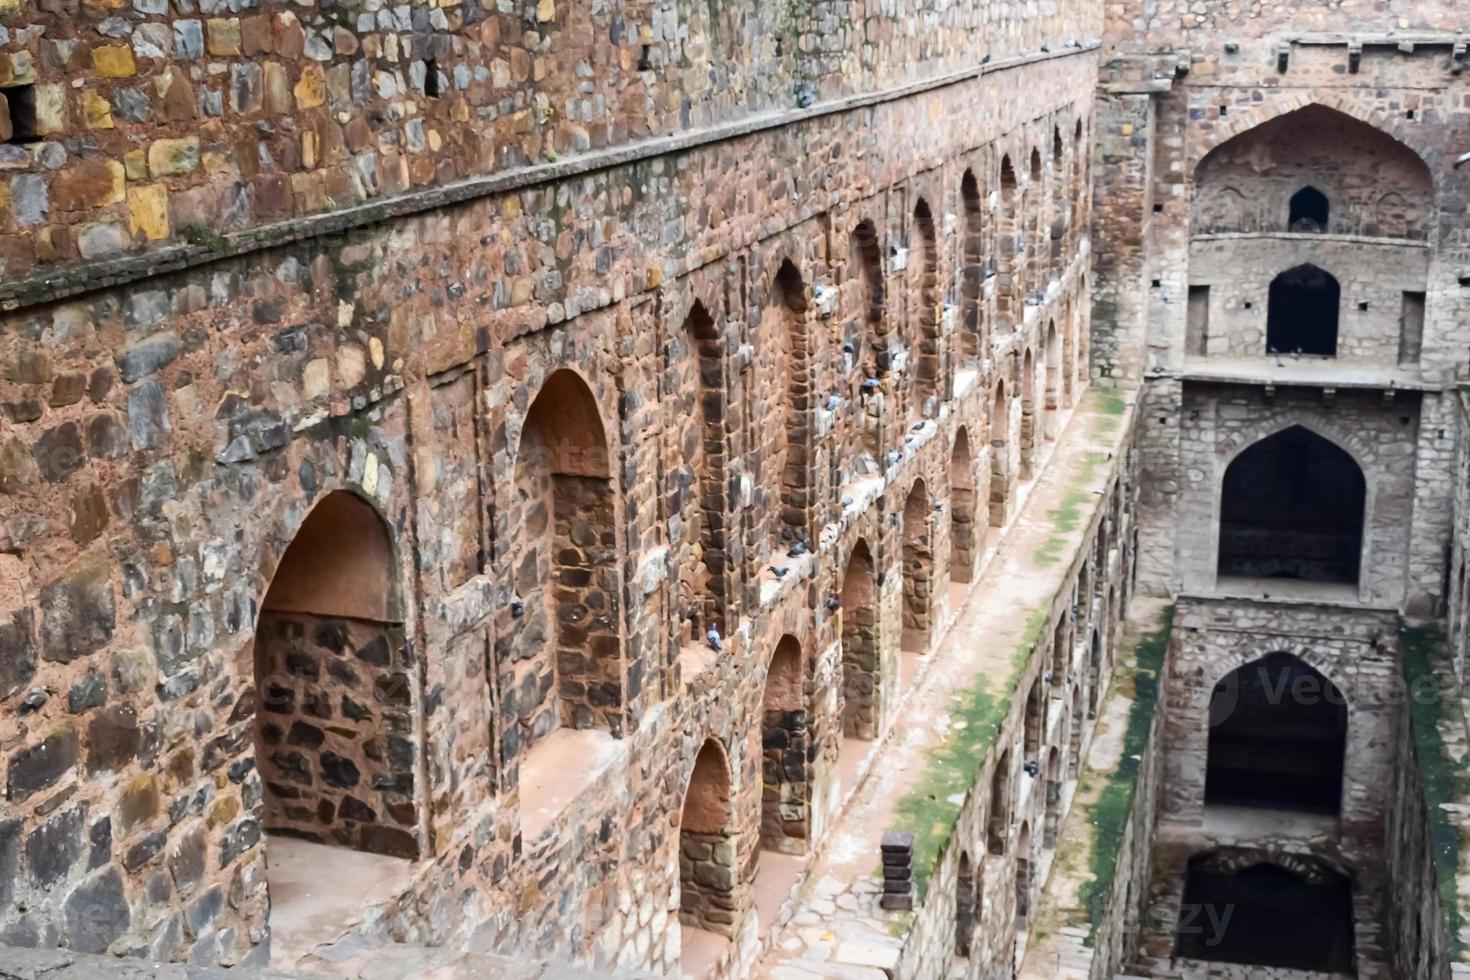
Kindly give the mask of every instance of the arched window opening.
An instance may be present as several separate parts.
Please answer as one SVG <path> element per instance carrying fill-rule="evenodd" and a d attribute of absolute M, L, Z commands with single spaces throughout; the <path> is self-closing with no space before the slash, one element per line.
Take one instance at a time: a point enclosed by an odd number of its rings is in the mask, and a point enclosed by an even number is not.
<path fill-rule="evenodd" d="M 1317 582 L 1355 584 L 1359 580 L 1366 498 L 1366 478 L 1353 457 L 1333 443 L 1298 425 L 1262 440 L 1241 453 L 1228 465 L 1222 485 L 1218 574 L 1223 577 L 1282 578 Z"/>
<path fill-rule="evenodd" d="M 1073 690 L 1069 727 L 1068 756 L 1067 774 L 1070 779 L 1077 779 L 1081 766 L 1085 716 L 1082 685 L 1078 684 Z"/>
<path fill-rule="evenodd" d="M 933 552 L 931 528 L 932 512 L 926 486 L 921 479 L 915 481 L 905 503 L 903 518 L 903 619 L 901 650 L 911 653 L 927 652 L 931 636 L 931 623 L 933 576 Z"/>
<path fill-rule="evenodd" d="M 1312 186 L 1306 186 L 1290 198 L 1288 228 L 1293 233 L 1323 233 L 1328 230 L 1330 206 L 1327 196 Z"/>
<path fill-rule="evenodd" d="M 737 904 L 738 871 L 730 771 L 725 752 L 717 740 L 708 739 L 699 751 L 686 789 L 679 830 L 680 856 L 680 923 L 733 939 Z"/>
<path fill-rule="evenodd" d="M 1052 686 L 1060 693 L 1067 681 L 1067 674 L 1070 668 L 1070 642 L 1069 635 L 1070 619 L 1066 612 L 1058 617 L 1052 636 L 1052 653 L 1050 669 Z"/>
<path fill-rule="evenodd" d="M 696 302 L 686 321 L 686 336 L 695 353 L 694 366 L 698 378 L 684 390 L 697 392 L 698 404 L 690 407 L 690 416 L 699 420 L 699 427 L 686 429 L 684 458 L 690 461 L 696 475 L 698 494 L 697 520 L 692 529 L 702 560 L 690 585 L 699 605 L 688 612 L 690 626 L 685 641 L 700 644 L 710 627 L 726 635 L 729 586 L 727 539 L 727 473 L 729 445 L 726 431 L 727 405 L 722 336 L 703 304 Z"/>
<path fill-rule="evenodd" d="M 964 366 L 970 370 L 977 370 L 981 361 L 985 342 L 983 316 L 983 284 L 986 273 L 984 251 L 983 207 L 979 185 L 973 173 L 967 169 L 961 182 L 961 196 L 963 216 L 962 273 L 963 322 L 960 341 Z"/>
<path fill-rule="evenodd" d="M 877 737 L 880 723 L 881 668 L 877 632 L 877 592 L 873 561 L 866 541 L 859 540 L 854 546 L 843 578 L 841 596 L 842 636 L 843 736 L 868 741 Z"/>
<path fill-rule="evenodd" d="M 996 855 L 1004 855 L 1009 834 L 1011 799 L 1010 778 L 1011 762 L 1010 751 L 1006 750 L 1000 757 L 992 774 L 987 825 L 987 846 L 990 853 Z"/>
<path fill-rule="evenodd" d="M 1324 270 L 1309 264 L 1289 269 L 1277 276 L 1270 285 L 1268 302 L 1267 349 L 1268 354 L 1298 354 L 1335 356 L 1337 351 L 1341 289 L 1337 279 Z"/>
<path fill-rule="evenodd" d="M 1231 909 L 1229 919 L 1219 918 L 1213 928 L 1200 928 L 1181 921 L 1174 954 L 1180 958 L 1307 972 L 1313 975 L 1356 976 L 1352 882 L 1347 876 L 1314 859 L 1283 855 L 1280 861 L 1222 851 L 1193 857 L 1188 865 L 1181 907 L 1188 909 Z"/>
<path fill-rule="evenodd" d="M 802 276 L 789 259 L 780 265 L 764 319 L 772 329 L 764 332 L 775 348 L 768 362 L 773 377 L 779 379 L 772 389 L 780 400 L 768 417 L 782 421 L 770 427 L 776 432 L 769 468 L 762 471 L 763 485 L 777 494 L 778 506 L 767 516 L 774 526 L 769 552 L 784 551 L 800 541 L 808 544 L 808 517 L 811 501 L 809 426 L 812 391 L 807 289 Z"/>
<path fill-rule="evenodd" d="M 515 490 L 510 525 L 518 530 L 513 544 L 514 598 L 506 618 L 504 640 L 512 652 L 503 665 L 502 690 L 515 691 L 516 721 L 504 744 L 507 760 L 529 750 L 558 729 L 601 730 L 621 737 L 623 698 L 619 618 L 620 594 L 615 493 L 605 435 L 595 397 L 580 376 L 565 368 L 547 378 L 526 415 L 515 463 Z"/>
<path fill-rule="evenodd" d="M 802 649 L 798 640 L 788 634 L 780 640 L 770 662 L 763 695 L 762 758 L 763 787 L 760 844 L 763 849 L 799 856 L 806 852 L 810 826 L 810 763 L 807 756 L 810 740 Z"/>
<path fill-rule="evenodd" d="M 1027 255 L 1025 265 L 1026 271 L 1025 297 L 1034 303 L 1039 302 L 1044 291 L 1046 274 L 1045 266 L 1051 253 L 1047 246 L 1049 202 L 1040 149 L 1033 148 L 1030 159 L 1029 182 L 1026 194 L 1027 200 L 1026 208 L 1031 219 L 1029 228 L 1023 230 Z"/>
<path fill-rule="evenodd" d="M 967 428 L 960 428 L 956 435 L 950 463 L 950 493 L 951 539 L 950 578 L 953 583 L 964 584 L 972 581 L 984 530 L 977 527 L 975 518 L 976 498 L 973 461 Z"/>
<path fill-rule="evenodd" d="M 394 557 L 388 528 L 371 504 L 349 491 L 335 491 L 318 500 L 285 550 L 261 606 L 254 642 L 256 764 L 263 782 L 263 829 L 268 833 L 399 857 L 419 856 L 415 775 L 417 757 L 417 698 L 406 630 L 393 609 Z"/>
<path fill-rule="evenodd" d="M 913 415 L 924 417 L 930 409 L 930 399 L 939 395 L 940 365 L 940 302 L 938 286 L 938 242 L 934 218 L 926 201 L 921 198 L 916 204 L 913 217 L 918 248 L 916 328 L 914 353 Z"/>
<path fill-rule="evenodd" d="M 955 955 L 961 959 L 970 957 L 973 931 L 978 918 L 978 906 L 975 873 L 968 852 L 961 852 L 956 883 L 955 906 Z"/>
<path fill-rule="evenodd" d="M 1338 687 L 1291 653 L 1272 653 L 1227 675 L 1212 690 L 1205 795 L 1206 805 L 1249 806 L 1336 815 L 1340 811 L 1348 718 L 1346 702 Z"/>
<path fill-rule="evenodd" d="M 990 420 L 991 438 L 991 472 L 989 502 L 990 527 L 995 528 L 1003 527 L 1009 515 L 1010 463 L 1008 443 L 1009 437 L 1009 402 L 1006 395 L 1004 380 L 997 382 L 991 406 Z"/>

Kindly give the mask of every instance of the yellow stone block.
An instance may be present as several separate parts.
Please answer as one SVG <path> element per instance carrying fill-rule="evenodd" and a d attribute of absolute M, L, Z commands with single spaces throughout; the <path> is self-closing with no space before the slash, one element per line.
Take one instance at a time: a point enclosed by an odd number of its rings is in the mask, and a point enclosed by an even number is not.
<path fill-rule="evenodd" d="M 206 21 L 206 46 L 209 54 L 218 57 L 237 55 L 241 53 L 241 29 L 239 20 L 235 18 L 211 18 Z"/>
<path fill-rule="evenodd" d="M 127 45 L 108 45 L 95 47 L 92 51 L 93 67 L 101 76 L 114 78 L 131 77 L 137 73 L 132 48 Z"/>
<path fill-rule="evenodd" d="M 199 163 L 199 141 L 197 137 L 188 137 L 180 139 L 159 139 L 148 147 L 148 163 L 151 174 L 155 177 L 188 173 L 196 169 Z"/>
<path fill-rule="evenodd" d="M 84 93 L 82 100 L 83 111 L 87 126 L 91 129 L 109 129 L 114 127 L 109 101 L 97 93 L 89 90 Z"/>
<path fill-rule="evenodd" d="M 139 149 L 127 152 L 123 159 L 127 180 L 139 181 L 147 178 L 147 165 L 144 150 Z"/>
<path fill-rule="evenodd" d="M 46 135 L 64 132 L 67 127 L 67 112 L 66 91 L 64 85 L 60 83 L 35 85 L 35 107 L 37 132 Z"/>
<path fill-rule="evenodd" d="M 323 104 L 325 97 L 325 76 L 323 68 L 317 64 L 307 64 L 302 70 L 300 78 L 294 88 L 294 95 L 300 108 L 313 108 Z"/>
<path fill-rule="evenodd" d="M 544 23 L 554 21 L 556 16 L 555 5 L 555 0 L 538 0 L 537 11 L 537 16 L 539 21 Z"/>
<path fill-rule="evenodd" d="M 127 193 L 127 197 L 133 234 L 142 234 L 149 242 L 167 238 L 170 234 L 167 188 L 162 183 L 130 188 Z"/>

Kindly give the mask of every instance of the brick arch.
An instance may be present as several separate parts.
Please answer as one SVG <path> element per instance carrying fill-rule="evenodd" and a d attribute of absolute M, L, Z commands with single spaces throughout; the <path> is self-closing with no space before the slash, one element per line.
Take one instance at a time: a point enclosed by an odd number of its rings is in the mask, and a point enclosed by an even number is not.
<path fill-rule="evenodd" d="M 606 408 L 596 389 L 578 366 L 562 365 L 550 371 L 534 386 L 527 385 L 525 390 L 532 391 L 514 433 L 512 458 L 518 464 L 526 447 L 527 427 L 536 424 L 538 405 L 544 413 L 557 412 L 545 420 L 549 427 L 542 433 L 561 442 L 560 448 L 576 450 L 576 459 L 560 453 L 556 464 L 577 475 L 610 478 L 612 473 L 612 435 L 618 427 L 608 422 L 616 416 Z"/>
<path fill-rule="evenodd" d="M 812 742 L 807 688 L 809 677 L 802 642 L 789 632 L 779 638 L 768 661 L 762 684 L 760 739 L 762 782 L 760 825 L 760 848 L 790 854 L 806 854 L 809 845 L 812 816 L 811 795 L 814 787 L 813 772 L 808 749 Z"/>
<path fill-rule="evenodd" d="M 1350 694 L 1350 689 L 1337 674 L 1336 666 L 1340 661 L 1307 645 L 1296 642 L 1283 641 L 1239 646 L 1222 655 L 1213 656 L 1208 663 L 1211 670 L 1207 685 L 1201 685 L 1190 699 L 1191 708 L 1197 707 L 1201 693 L 1203 698 L 1205 725 L 1209 725 L 1208 708 L 1215 686 L 1236 671 L 1263 659 L 1273 653 L 1283 653 L 1291 655 L 1310 667 L 1336 687 L 1343 697 L 1348 714 L 1350 729 L 1356 712 Z"/>
<path fill-rule="evenodd" d="M 680 922 L 686 925 L 733 938 L 740 883 L 737 854 L 736 784 L 727 749 L 720 739 L 711 735 L 703 740 L 690 766 L 679 811 Z"/>
<path fill-rule="evenodd" d="M 1334 110 L 1381 131 L 1414 152 L 1427 166 L 1436 156 L 1436 152 L 1424 144 L 1398 119 L 1382 111 L 1336 92 L 1318 90 L 1311 93 L 1304 92 L 1280 93 L 1273 100 L 1232 115 L 1206 132 L 1196 147 L 1198 153 L 1190 170 L 1191 176 L 1212 152 L 1232 139 L 1284 115 L 1315 105 Z"/>

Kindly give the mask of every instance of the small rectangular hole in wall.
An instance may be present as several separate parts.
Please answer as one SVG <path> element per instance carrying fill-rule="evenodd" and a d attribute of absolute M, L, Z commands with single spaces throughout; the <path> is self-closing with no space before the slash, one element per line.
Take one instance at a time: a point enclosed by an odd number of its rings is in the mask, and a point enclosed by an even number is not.
<path fill-rule="evenodd" d="M 1407 119 L 1411 120 L 1415 119 L 1415 110 L 1411 109 L 1406 111 L 1405 116 Z"/>
<path fill-rule="evenodd" d="M 1247 301 L 1243 303 L 1244 308 L 1248 310 L 1253 309 L 1253 301 Z"/>
<path fill-rule="evenodd" d="M 1369 303 L 1365 301 L 1358 303 L 1358 310 L 1364 312 L 1369 311 Z"/>
<path fill-rule="evenodd" d="M 1162 285 L 1162 279 L 1154 279 L 1150 282 L 1153 288 L 1160 288 Z"/>
<path fill-rule="evenodd" d="M 650 45 L 645 44 L 641 46 L 640 57 L 637 66 L 637 70 L 642 71 L 647 71 L 651 69 L 650 53 L 651 55 Z"/>
<path fill-rule="evenodd" d="M 1227 116 L 1230 108 L 1226 105 L 1221 105 L 1219 109 L 1219 113 L 1221 117 Z"/>
<path fill-rule="evenodd" d="M 5 102 L 5 111 L 2 116 L 8 116 L 8 126 L 0 125 L 0 142 L 15 144 L 26 144 L 36 142 L 41 138 L 37 128 L 35 89 L 32 84 L 0 88 L 0 96 Z"/>
<path fill-rule="evenodd" d="M 1413 364 L 1419 361 L 1421 354 L 1426 304 L 1426 293 L 1415 291 L 1403 292 L 1398 357 L 1399 364 Z"/>
<path fill-rule="evenodd" d="M 1155 203 L 1152 209 L 1155 214 L 1163 213 L 1164 209 L 1164 205 L 1161 203 Z"/>
<path fill-rule="evenodd" d="M 431 58 L 424 61 L 425 68 L 424 93 L 428 98 L 437 98 L 441 95 L 440 78 L 436 59 Z"/>

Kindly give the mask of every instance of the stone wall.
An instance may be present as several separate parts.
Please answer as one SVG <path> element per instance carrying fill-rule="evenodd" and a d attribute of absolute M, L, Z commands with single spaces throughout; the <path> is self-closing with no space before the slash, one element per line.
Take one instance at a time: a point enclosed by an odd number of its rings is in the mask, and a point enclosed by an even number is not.
<path fill-rule="evenodd" d="M 953 8 L 952 17 L 990 24 L 997 55 L 974 65 L 974 39 L 936 27 L 898 33 L 934 57 L 922 63 L 936 71 L 946 44 L 968 68 L 941 83 L 816 103 L 778 124 L 694 135 L 702 111 L 691 105 L 688 137 L 595 165 L 544 162 L 569 105 L 558 98 L 509 105 L 544 166 L 518 171 L 515 185 L 458 185 L 404 210 L 340 211 L 331 227 L 377 222 L 333 238 L 300 222 L 283 245 L 261 230 L 140 265 L 97 267 L 58 252 L 61 290 L 85 289 L 65 300 L 25 291 L 0 322 L 0 707 L 7 712 L 7 833 L 16 841 L 85 829 L 86 849 L 38 866 L 22 854 L 0 916 L 0 937 L 47 946 L 78 941 L 116 951 L 221 964 L 258 963 L 268 954 L 270 838 L 254 746 L 252 660 L 272 573 L 315 504 L 334 490 L 369 502 L 392 540 L 385 575 L 401 603 L 406 708 L 412 720 L 414 880 L 377 923 L 384 935 L 426 943 L 464 942 L 595 963 L 673 970 L 680 954 L 678 820 L 696 753 L 712 737 L 728 756 L 739 883 L 726 973 L 749 961 L 762 942 L 748 888 L 759 871 L 763 695 L 772 654 L 784 636 L 799 646 L 807 767 L 805 832 L 819 842 L 839 803 L 835 760 L 842 729 L 841 575 L 860 540 L 873 563 L 876 736 L 891 728 L 903 621 L 903 502 L 921 479 L 930 503 L 931 617 L 948 615 L 950 478 L 958 430 L 976 447 L 974 494 L 1015 500 L 1023 414 L 1044 448 L 1048 405 L 1036 390 L 1056 324 L 1061 412 L 1085 385 L 1089 296 L 1086 193 L 1095 56 L 1062 35 L 1021 59 L 1020 40 L 1093 15 L 1071 5 L 1035 19 L 993 7 Z M 1034 293 L 1002 325 L 993 276 L 961 338 L 961 214 L 978 203 L 988 269 L 996 248 L 1000 158 L 1019 159 Z M 198 168 L 162 177 L 179 221 L 216 193 L 267 201 L 262 188 L 293 184 L 267 165 L 259 179 L 237 180 L 231 160 L 260 160 L 261 114 L 248 115 L 249 152 L 223 126 L 204 128 Z M 613 496 L 551 493 L 547 527 L 564 520 L 566 546 L 543 554 L 529 486 L 517 472 L 531 450 L 569 451 L 575 462 L 537 474 L 551 479 L 605 480 Z M 47 34 L 12 29 L 11 49 L 36 50 L 42 85 L 69 73 L 110 99 L 141 83 L 99 80 L 91 55 L 124 42 L 78 44 L 64 66 L 39 56 L 94 26 L 88 19 Z M 804 393 L 770 368 L 789 349 L 765 316 L 786 264 L 796 268 L 803 302 L 788 327 L 805 332 L 810 387 Z M 922 351 L 878 366 L 855 324 L 872 324 L 872 270 L 862 267 L 848 241 L 866 219 L 879 237 L 882 315 L 898 351 Z M 322 63 L 345 90 L 367 141 L 340 163 L 361 176 L 404 172 L 373 128 L 391 121 L 357 111 L 346 61 Z M 478 44 L 538 44 L 582 14 L 548 4 L 535 41 L 509 16 L 474 20 Z M 11 270 L 57 228 L 116 222 L 124 203 L 68 213 L 5 239 Z M 215 55 L 224 76 L 275 59 L 282 14 L 241 16 L 253 55 Z M 775 520 L 786 521 L 794 468 L 808 485 L 807 540 L 768 551 Z M 184 139 L 189 122 L 125 123 L 115 108 L 106 143 Z M 84 941 L 66 909 L 86 901 L 110 912 Z M 779 467 L 772 460 L 778 417 L 805 440 Z M 724 451 L 690 456 L 693 376 L 704 418 L 694 438 Z M 599 146 L 649 136 L 641 124 L 611 123 Z M 932 398 L 909 397 L 920 364 L 939 367 Z M 534 739 L 562 741 L 581 766 L 556 765 Z M 549 54 L 517 88 L 564 77 Z M 164 14 L 117 15 L 141 39 Z M 202 881 L 170 856 L 202 849 Z M 1040 231 L 1060 224 L 1063 247 L 1042 249 Z M 432 112 L 468 104 L 443 87 Z M 458 166 L 428 171 L 424 185 L 467 173 Z M 549 598 L 524 587 L 557 570 Z M 959 371 L 955 350 L 971 344 L 980 357 Z M 458 119 L 450 144 L 482 131 Z M 66 148 L 52 139 L 34 151 L 48 160 Z M 133 54 L 149 80 L 164 64 Z M 385 26 L 373 57 L 392 61 Z M 601 111 L 595 92 L 575 112 Z"/>
<path fill-rule="evenodd" d="M 417 754 L 408 671 L 414 667 L 401 630 L 390 625 L 267 610 L 256 628 L 257 760 L 265 795 L 263 831 L 288 834 L 374 852 L 414 858 L 419 853 L 415 781 Z"/>

